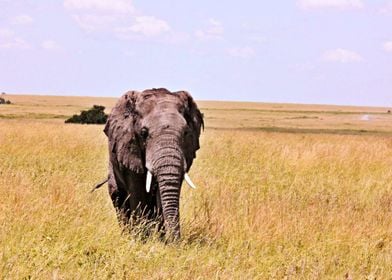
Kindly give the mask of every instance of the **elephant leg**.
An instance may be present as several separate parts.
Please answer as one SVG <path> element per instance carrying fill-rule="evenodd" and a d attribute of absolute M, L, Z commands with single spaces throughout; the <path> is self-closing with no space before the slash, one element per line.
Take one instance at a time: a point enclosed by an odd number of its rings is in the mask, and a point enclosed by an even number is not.
<path fill-rule="evenodd" d="M 148 194 L 146 191 L 146 179 L 144 175 L 136 174 L 131 171 L 126 171 L 124 178 L 125 184 L 127 187 L 128 198 L 124 207 L 127 207 L 126 212 L 129 216 L 129 225 L 134 226 L 142 232 L 146 236 L 150 235 L 156 229 L 157 225 L 156 221 L 157 217 L 157 204 L 155 195 L 156 191 L 152 189 Z M 139 229 L 139 225 L 141 226 Z"/>
<path fill-rule="evenodd" d="M 156 230 L 161 231 L 163 227 L 162 204 L 161 206 L 160 194 L 156 183 L 150 193 L 145 192 L 145 177 L 142 175 L 136 174 L 131 171 L 124 171 L 123 176 L 110 176 L 108 184 L 109 186 L 109 193 L 116 211 L 120 223 L 124 226 L 129 226 L 138 228 L 139 225 L 143 225 L 140 229 L 146 237 Z"/>
<path fill-rule="evenodd" d="M 117 217 L 121 226 L 126 226 L 129 224 L 129 220 L 131 215 L 131 210 L 129 206 L 129 201 L 128 201 L 130 197 L 128 193 L 124 187 L 125 185 L 122 174 L 123 174 L 123 170 L 117 162 L 113 157 L 112 153 L 109 163 L 108 189 L 113 205 L 116 211 Z"/>
<path fill-rule="evenodd" d="M 121 225 L 124 226 L 128 224 L 131 213 L 129 212 L 131 212 L 128 206 L 127 199 L 129 199 L 129 197 L 126 191 L 117 188 L 116 186 L 109 183 L 109 194 L 116 211 L 118 219 Z"/>

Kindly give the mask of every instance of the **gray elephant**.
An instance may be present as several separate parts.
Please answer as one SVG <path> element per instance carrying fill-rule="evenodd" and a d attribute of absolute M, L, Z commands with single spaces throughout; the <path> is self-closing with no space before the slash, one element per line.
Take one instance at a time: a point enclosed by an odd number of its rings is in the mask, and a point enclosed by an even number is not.
<path fill-rule="evenodd" d="M 109 146 L 109 174 L 108 178 L 109 192 L 120 221 L 126 225 L 142 220 L 157 222 L 160 231 L 170 240 L 177 240 L 180 236 L 179 211 L 179 201 L 182 182 L 184 178 L 190 186 L 195 187 L 187 174 L 199 148 L 199 138 L 201 130 L 204 125 L 202 115 L 190 94 L 184 91 L 174 92 L 161 88 L 146 90 L 142 92 L 130 91 L 123 95 L 112 110 L 107 121 L 104 131 L 108 138 Z"/>

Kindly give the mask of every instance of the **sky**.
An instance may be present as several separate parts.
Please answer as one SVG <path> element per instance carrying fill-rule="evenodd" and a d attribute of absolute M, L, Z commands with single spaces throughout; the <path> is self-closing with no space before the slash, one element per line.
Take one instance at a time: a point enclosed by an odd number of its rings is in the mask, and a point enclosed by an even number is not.
<path fill-rule="evenodd" d="M 5 93 L 98 96 L 108 96 L 117 97 L 129 89 L 140 90 L 157 87 L 165 87 L 172 91 L 187 90 L 198 100 L 229 100 L 292 103 L 392 106 L 392 0 L 283 0 L 277 1 L 247 0 L 243 1 L 129 0 L 0 0 L 0 91 Z"/>

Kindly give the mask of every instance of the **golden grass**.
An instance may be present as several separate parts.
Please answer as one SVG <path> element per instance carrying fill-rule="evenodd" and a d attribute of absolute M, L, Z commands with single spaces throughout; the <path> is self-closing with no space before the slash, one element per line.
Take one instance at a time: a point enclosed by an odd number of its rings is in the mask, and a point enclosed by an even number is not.
<path fill-rule="evenodd" d="M 63 119 L 41 118 L 27 114 L 35 113 L 40 114 L 69 115 L 97 103 L 110 107 L 114 98 L 105 103 L 93 98 L 79 104 L 80 98 L 53 99 L 48 104 L 28 96 L 23 104 L 0 107 L 0 115 L 19 114 L 24 117 L 0 119 L 0 278 L 9 279 L 285 279 L 389 279 L 392 274 L 392 140 L 390 123 L 380 128 L 374 121 L 350 125 L 349 129 L 361 129 L 364 124 L 371 130 L 383 130 L 382 134 L 364 135 L 342 135 L 329 133 L 342 122 L 339 116 L 346 117 L 353 114 L 335 114 L 334 125 L 326 125 L 327 133 L 287 133 L 267 132 L 253 128 L 277 125 L 271 121 L 261 126 L 255 115 L 271 116 L 264 109 L 250 110 L 245 106 L 229 110 L 233 104 L 201 103 L 206 115 L 206 130 L 202 136 L 202 147 L 191 171 L 191 176 L 199 188 L 194 191 L 184 187 L 181 202 L 181 218 L 183 237 L 182 243 L 167 246 L 154 239 L 145 242 L 121 233 L 107 191 L 103 188 L 91 194 L 91 187 L 106 176 L 107 156 L 105 136 L 102 132 L 103 126 L 63 124 Z M 289 110 L 300 111 L 299 115 L 326 114 L 324 109 L 305 109 L 298 104 Z M 280 127 L 289 128 L 303 127 L 304 118 L 298 118 L 288 125 L 277 121 Z M 248 123 L 234 118 L 244 111 L 252 121 Z M 223 129 L 225 116 L 232 119 L 230 129 Z M 317 128 L 317 123 L 311 123 L 304 128 Z M 365 108 L 358 113 L 377 109 Z M 286 110 L 281 114 L 297 114 Z M 219 120 L 210 117 L 212 111 Z M 318 110 L 322 113 L 308 113 Z"/>

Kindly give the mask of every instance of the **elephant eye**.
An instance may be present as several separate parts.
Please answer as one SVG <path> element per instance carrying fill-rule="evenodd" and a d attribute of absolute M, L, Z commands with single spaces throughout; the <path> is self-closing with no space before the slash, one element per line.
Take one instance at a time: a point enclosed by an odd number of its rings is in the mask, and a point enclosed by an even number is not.
<path fill-rule="evenodd" d="M 141 130 L 140 134 L 143 139 L 146 140 L 148 136 L 148 129 L 145 127 L 144 126 Z"/>
<path fill-rule="evenodd" d="M 183 133 L 185 137 L 189 136 L 191 133 L 191 129 L 190 128 L 186 128 Z"/>

